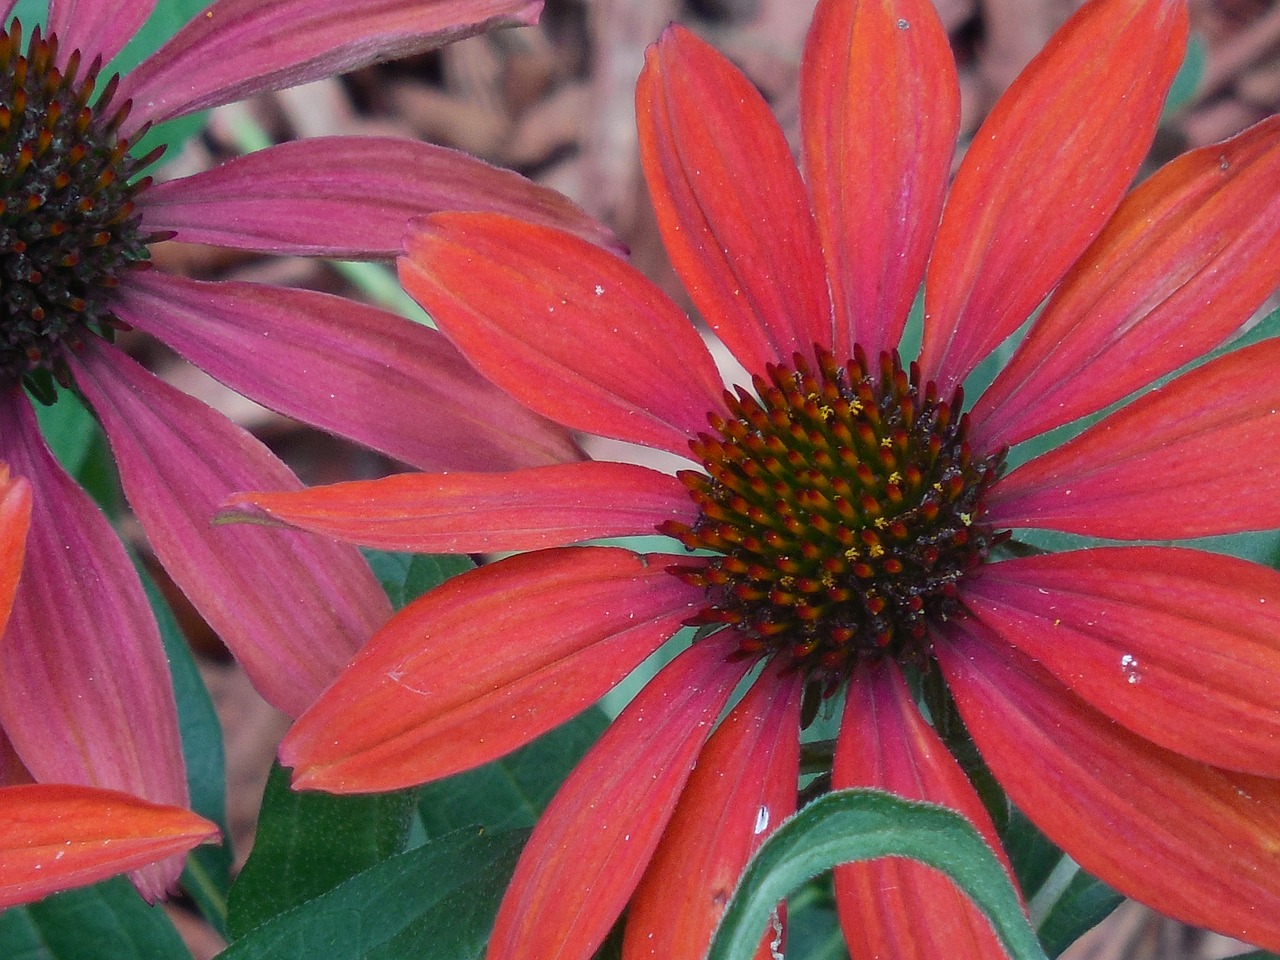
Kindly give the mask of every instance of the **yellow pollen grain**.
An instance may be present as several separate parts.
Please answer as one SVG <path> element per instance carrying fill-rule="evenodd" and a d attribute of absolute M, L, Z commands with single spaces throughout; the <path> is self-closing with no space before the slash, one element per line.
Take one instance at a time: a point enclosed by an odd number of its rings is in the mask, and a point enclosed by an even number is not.
<path fill-rule="evenodd" d="M 874 526 L 878 529 L 883 530 L 888 526 L 889 522 L 884 516 L 875 518 L 873 522 Z"/>
<path fill-rule="evenodd" d="M 972 525 L 973 520 L 971 514 L 962 512 L 958 515 L 963 525 L 968 526 Z"/>
<path fill-rule="evenodd" d="M 844 552 L 844 557 L 850 561 L 854 561 L 860 557 L 860 551 L 851 547 Z"/>
<path fill-rule="evenodd" d="M 869 549 L 870 557 L 877 558 L 882 557 L 885 551 L 882 545 L 877 543 L 872 545 Z"/>
<path fill-rule="evenodd" d="M 888 437 L 884 437 L 880 442 L 880 448 L 888 449 L 892 447 L 892 440 Z"/>
<path fill-rule="evenodd" d="M 902 476 L 900 472 L 894 471 L 888 476 L 888 483 L 899 485 L 902 483 Z"/>

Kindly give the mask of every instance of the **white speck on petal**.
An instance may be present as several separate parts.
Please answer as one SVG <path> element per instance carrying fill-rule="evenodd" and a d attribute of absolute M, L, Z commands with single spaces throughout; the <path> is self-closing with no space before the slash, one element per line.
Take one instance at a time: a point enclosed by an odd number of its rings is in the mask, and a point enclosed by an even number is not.
<path fill-rule="evenodd" d="M 758 835 L 768 828 L 770 817 L 768 806 L 762 805 L 757 812 L 757 816 L 754 828 L 754 834 Z"/>

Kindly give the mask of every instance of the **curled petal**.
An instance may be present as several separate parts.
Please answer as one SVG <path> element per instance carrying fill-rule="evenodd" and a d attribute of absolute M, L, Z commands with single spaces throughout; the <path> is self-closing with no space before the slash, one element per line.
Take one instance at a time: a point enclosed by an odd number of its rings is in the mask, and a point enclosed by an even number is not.
<path fill-rule="evenodd" d="M 862 672 L 851 680 L 832 772 L 833 788 L 874 787 L 911 799 L 940 804 L 963 813 L 1010 869 L 991 818 L 969 780 L 933 728 L 923 719 L 898 667 L 890 660 Z M 932 960 L 944 956 L 958 960 L 983 960 L 1005 956 L 988 921 L 946 875 L 913 861 L 889 858 L 836 867 L 834 874 L 837 908 L 847 944 L 853 957 L 891 956 L 903 960 Z"/>
<path fill-rule="evenodd" d="M 0 462 L 0 637 L 4 631 L 22 570 L 27 536 L 31 514 L 31 486 L 23 477 L 10 477 L 8 466 Z"/>
<path fill-rule="evenodd" d="M 1214 765 L 1280 779 L 1280 692 L 1274 679 L 1280 675 L 1280 574 L 1262 566 L 1227 557 L 1190 550 L 1137 547 L 1087 550 L 1010 560 L 991 565 L 966 588 L 966 605 L 987 627 L 1052 673 L 1068 689 L 1113 720 L 1168 749 Z"/>
<path fill-rule="evenodd" d="M 976 621 L 954 621 L 935 649 L 965 722 L 990 768 L 1011 798 L 1047 836 L 1086 870 L 1117 890 L 1175 918 L 1275 950 L 1280 948 L 1280 875 L 1274 868 L 1280 845 L 1280 781 L 1227 771 L 1174 754 L 1128 731 L 1071 694 L 1055 678 Z"/>
<path fill-rule="evenodd" d="M 588 960 L 599 946 L 641 878 L 716 719 L 751 664 L 746 659 L 730 660 L 738 640 L 727 631 L 692 645 L 648 683 L 570 775 L 540 819 L 522 855 L 498 913 L 487 956 L 491 960 L 529 960 L 553 956 L 561 960 Z"/>
<path fill-rule="evenodd" d="M 767 667 L 707 743 L 639 886 L 630 901 L 623 950 L 626 960 L 695 960 L 702 957 L 748 859 L 778 824 L 795 812 L 799 756 L 799 722 L 803 685 L 798 671 L 783 675 L 776 661 Z M 758 957 L 762 960 L 778 955 L 769 949 L 781 930 L 769 930 Z"/>
<path fill-rule="evenodd" d="M 133 99 L 134 107 L 123 133 L 128 136 L 143 125 L 346 72 L 381 61 L 405 57 L 496 27 L 535 23 L 542 6 L 541 0 L 217 0 L 122 80 L 119 97 Z"/>
<path fill-rule="evenodd" d="M 81 786 L 40 784 L 0 788 L 0 909 L 35 900 L 51 893 L 87 884 L 164 859 L 179 856 L 200 843 L 217 839 L 218 829 L 212 823 L 184 809 L 151 803 L 126 794 Z"/>
<path fill-rule="evenodd" d="M 428 553 L 474 553 L 543 549 L 598 538 L 653 534 L 656 526 L 669 519 L 693 524 L 698 510 L 677 478 L 637 465 L 588 461 L 506 473 L 401 474 L 375 480 L 346 482 L 295 493 L 252 493 L 233 496 L 227 503 L 243 519 L 265 517 L 303 529 L 379 549 Z"/>
<path fill-rule="evenodd" d="M 1280 527 L 1280 499 L 1274 496 L 1275 477 L 1280 474 L 1280 364 L 1280 340 L 1272 339 L 1222 356 L 1141 397 L 1064 444 L 1014 470 L 991 489 L 988 521 L 999 527 L 1041 527 L 1092 536 L 1125 539 L 1177 539 Z"/>
<path fill-rule="evenodd" d="M 1150 147 L 1168 88 L 1182 61 L 1188 28 L 1186 4 L 1180 0 L 1090 0 L 1061 28 L 1000 99 L 975 136 L 951 188 L 927 273 L 925 331 L 921 357 L 923 380 L 937 380 L 942 396 L 948 395 L 987 353 L 1015 331 L 1030 315 L 1113 214 Z"/>
<path fill-rule="evenodd" d="M 88 64 L 100 56 L 104 64 L 111 60 L 133 36 L 150 15 L 155 6 L 155 0 L 50 0 L 46 33 L 56 36 L 59 42 L 58 63 L 64 68 L 72 51 L 81 50 L 82 63 Z M 0 14 L 0 23 L 7 18 L 7 10 Z"/>
<path fill-rule="evenodd" d="M 71 358 L 76 380 L 101 420 L 119 468 L 125 493 L 161 563 L 241 663 L 263 697 L 291 716 L 300 713 L 343 667 L 352 654 L 391 614 L 389 602 L 356 549 L 293 531 L 211 523 L 222 502 L 236 490 L 260 488 L 301 489 L 295 476 L 253 437 L 211 409 L 153 377 L 128 356 L 96 338 L 87 338 L 84 351 Z"/>
<path fill-rule="evenodd" d="M 1063 281 L 1008 364 L 976 404 L 972 415 L 975 446 L 994 447 L 1014 444 L 1102 408 L 1213 348 L 1236 331 L 1280 283 L 1280 193 L 1272 189 L 1280 179 L 1280 117 L 1272 117 L 1231 140 L 1182 155 L 1136 188 Z"/>
<path fill-rule="evenodd" d="M 619 248 L 611 233 L 558 193 L 536 185 L 516 173 L 495 167 L 458 151 L 416 141 L 386 137 L 341 136 L 293 141 L 235 158 L 211 170 L 153 185 L 139 197 L 143 233 L 174 231 L 177 240 L 276 253 L 350 259 L 393 258 L 399 255 L 408 221 L 440 210 L 480 210 L 502 213 L 571 232 L 599 245 Z"/>
<path fill-rule="evenodd" d="M 824 0 L 815 11 L 801 69 L 803 160 L 835 305 L 837 356 L 852 356 L 852 343 L 860 344 L 871 358 L 897 346 L 911 305 L 917 295 L 941 213 L 959 125 L 959 90 L 950 44 L 932 3 L 927 0 Z"/>
<path fill-rule="evenodd" d="M 592 704 L 666 640 L 692 615 L 703 594 L 668 574 L 662 566 L 623 549 L 592 547 L 554 549 L 518 555 L 451 579 L 402 610 L 361 651 L 350 666 L 288 733 L 280 750 L 281 762 L 295 769 L 294 786 L 342 793 L 395 789 L 436 779 L 495 760 L 570 718 Z"/>
<path fill-rule="evenodd" d="M 563 430 L 531 413 L 480 376 L 438 332 L 386 312 L 327 294 L 233 281 L 199 282 L 149 271 L 131 277 L 112 300 L 118 317 L 158 338 L 232 389 L 287 415 L 358 442 L 424 469 L 507 469 L 580 459 L 581 454 Z"/>
<path fill-rule="evenodd" d="M 666 249 L 701 315 L 748 370 L 763 375 L 767 363 L 790 363 L 796 351 L 812 359 L 814 345 L 830 350 L 833 345 L 832 317 L 822 256 L 808 198 L 785 139 L 765 100 L 741 72 L 712 47 L 681 27 L 671 26 L 649 51 L 635 91 L 641 158 Z"/>
<path fill-rule="evenodd" d="M 658 288 L 622 260 L 571 235 L 491 214 L 440 213 L 424 219 L 412 230 L 399 265 L 401 281 L 479 371 L 526 406 L 570 428 L 660 448 L 688 457 L 688 440 L 706 428 L 708 412 L 725 414 L 722 382 L 709 353 L 689 321 Z"/>

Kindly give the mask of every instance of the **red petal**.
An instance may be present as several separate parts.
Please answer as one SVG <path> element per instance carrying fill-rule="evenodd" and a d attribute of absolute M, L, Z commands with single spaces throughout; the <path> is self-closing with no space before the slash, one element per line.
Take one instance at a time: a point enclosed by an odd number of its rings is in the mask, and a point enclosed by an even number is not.
<path fill-rule="evenodd" d="M 767 363 L 790 362 L 797 351 L 812 359 L 814 346 L 833 347 L 832 314 L 822 256 L 808 199 L 783 133 L 757 89 L 718 52 L 683 28 L 672 25 L 649 51 L 635 92 L 642 163 L 661 232 L 671 260 L 701 315 L 749 372 L 763 374 Z"/>
<path fill-rule="evenodd" d="M 56 35 L 59 45 L 57 61 L 60 67 L 65 67 L 68 57 L 78 49 L 82 55 L 82 63 L 87 67 L 99 55 L 104 64 L 111 60 L 133 36 L 137 30 L 149 17 L 155 6 L 155 0 L 49 0 L 46 35 Z M 4 10 L 0 22 L 6 22 L 8 11 Z"/>
<path fill-rule="evenodd" d="M 802 684 L 798 671 L 782 676 L 777 666 L 770 665 L 707 742 L 645 874 L 630 902 L 622 954 L 629 960 L 650 957 L 660 960 L 702 957 L 748 859 L 777 825 L 795 811 L 799 762 L 799 727 Z M 759 960 L 770 960 L 770 944 L 781 931 L 767 931 Z"/>
<path fill-rule="evenodd" d="M 406 256 L 399 260 L 401 281 L 479 371 L 529 408 L 574 429 L 657 447 L 688 457 L 688 439 L 706 429 L 708 412 L 724 414 L 722 382 L 707 350 L 689 321 L 659 289 L 619 258 L 569 235 L 495 215 L 442 213 L 427 218 L 409 234 Z"/>
<path fill-rule="evenodd" d="M 281 746 L 281 762 L 295 768 L 295 786 L 337 792 L 370 792 L 418 784 L 478 766 L 505 754 L 581 712 L 611 688 L 676 631 L 694 613 L 704 594 L 667 573 L 662 565 L 625 550 L 589 546 L 518 555 L 452 579 L 405 608 L 364 647 L 346 671 L 295 725 Z"/>
<path fill-rule="evenodd" d="M 987 521 L 998 527 L 1043 527 L 1086 535 L 1122 539 L 1176 539 L 1280 527 L 1280 499 L 1275 496 L 1275 478 L 1280 472 L 1280 378 L 1280 340 L 1273 339 L 1225 355 L 1138 399 L 1061 446 L 1016 469 L 992 488 Z"/>
<path fill-rule="evenodd" d="M 959 91 L 950 46 L 932 3 L 922 0 L 826 0 L 818 5 L 809 34 L 800 76 L 804 166 L 835 301 L 836 356 L 852 356 L 852 343 L 859 343 L 873 360 L 881 351 L 895 349 L 921 282 L 942 209 L 959 124 Z"/>
<path fill-rule="evenodd" d="M 896 664 L 887 660 L 882 666 L 858 673 L 851 680 L 832 772 L 834 788 L 871 787 L 887 790 L 905 798 L 940 804 L 963 813 L 1010 869 L 992 821 L 971 783 L 933 728 L 924 721 Z M 929 960 L 940 958 L 983 960 L 1005 956 L 988 922 L 947 876 L 923 865 L 895 857 L 835 867 L 836 901 L 845 938 L 852 956 Z"/>
<path fill-rule="evenodd" d="M 994 631 L 1053 674 L 1063 685 L 1105 715 L 1169 750 L 1219 766 L 1268 777 L 1280 777 L 1280 692 L 1273 678 L 1280 676 L 1280 574 L 1265 567 L 1227 557 L 1188 550 L 1134 547 L 1070 552 L 992 564 L 966 588 L 966 606 Z"/>
<path fill-rule="evenodd" d="M 384 137 L 341 136 L 292 141 L 233 159 L 211 170 L 153 185 L 139 196 L 143 233 L 175 231 L 177 240 L 278 253 L 351 259 L 392 258 L 400 254 L 407 221 L 440 210 L 482 210 L 506 214 L 572 232 L 596 244 L 618 246 L 612 234 L 560 194 L 457 151 L 417 141 Z"/>
<path fill-rule="evenodd" d="M 0 909 L 36 900 L 50 893 L 87 884 L 185 852 L 203 842 L 216 839 L 219 831 L 213 824 L 184 809 L 150 803 L 123 793 L 76 786 L 42 784 L 0 788 Z"/>
<path fill-rule="evenodd" d="M 494 27 L 535 23 L 542 6 L 541 0 L 216 0 L 160 49 L 122 79 L 118 100 L 132 99 L 134 106 L 124 133 L 128 135 L 138 127 L 242 99 L 258 93 L 294 86 L 382 61 L 409 56 Z"/>
<path fill-rule="evenodd" d="M 983 357 L 1021 325 L 1102 228 L 1120 202 L 1151 145 L 1167 91 L 1183 59 L 1187 30 L 1186 4 L 1179 0 L 1090 0 L 1056 34 L 1004 94 L 976 134 L 953 183 L 927 273 L 925 337 L 920 360 L 924 379 L 935 379 L 945 397 Z"/>
<path fill-rule="evenodd" d="M 291 716 L 301 712 L 342 668 L 356 648 L 390 617 L 389 602 L 356 549 L 301 533 L 258 526 L 214 525 L 213 520 L 222 502 L 236 490 L 264 488 L 300 489 L 295 476 L 254 438 L 211 409 L 151 376 L 130 358 L 97 338 L 87 338 L 84 351 L 71 357 L 76 380 L 102 422 L 121 473 L 125 493 L 161 563 L 239 660 L 263 697 Z"/>
<path fill-rule="evenodd" d="M 1183 155 L 1134 190 L 1058 289 L 1007 366 L 973 411 L 974 445 L 988 449 L 1013 444 L 1100 409 L 1206 352 L 1239 328 L 1280 283 L 1280 190 L 1280 117 L 1270 118 L 1230 141 Z"/>
<path fill-rule="evenodd" d="M 528 550 L 555 547 L 595 538 L 653 534 L 657 525 L 668 519 L 693 524 L 698 511 L 685 488 L 675 477 L 632 464 L 584 462 L 506 473 L 401 474 L 375 480 L 348 482 L 291 493 L 255 493 L 232 496 L 227 505 L 251 518 L 263 515 L 293 526 L 378 549 L 430 553 L 475 553 Z"/>
<path fill-rule="evenodd" d="M 321 293 L 230 281 L 207 283 L 152 272 L 133 275 L 113 299 L 113 310 L 123 320 L 155 336 L 231 388 L 286 415 L 356 441 L 424 469 L 508 469 L 580 459 L 581 454 L 564 431 L 533 414 L 481 377 L 439 333 L 381 310 Z M 430 416 L 432 429 L 424 429 L 424 418 Z"/>
<path fill-rule="evenodd" d="M 30 523 L 32 504 L 31 488 L 28 482 L 20 477 L 10 477 L 8 466 L 0 461 L 0 637 L 4 633 L 23 566 L 26 539 Z"/>
<path fill-rule="evenodd" d="M 32 409 L 20 391 L 4 391 L 0 400 L 0 454 L 34 489 L 24 568 L 0 651 L 0 723 L 31 774 L 40 781 L 77 783 L 124 791 L 159 803 L 186 806 L 188 797 L 172 684 L 158 629 L 134 567 L 110 524 L 82 489 L 61 469 L 41 439 Z M 182 869 L 178 860 L 143 869 L 133 880 L 150 900 L 163 895 Z"/>
<path fill-rule="evenodd" d="M 720 710 L 751 665 L 746 659 L 730 660 L 738 640 L 727 630 L 686 650 L 646 685 L 571 774 L 540 819 L 520 859 L 497 918 L 487 954 L 488 960 L 532 960 L 555 956 L 559 960 L 588 960 L 603 940 L 640 879 Z"/>
<path fill-rule="evenodd" d="M 1273 951 L 1280 947 L 1280 872 L 1275 869 L 1280 843 L 1280 781 L 1226 771 L 1173 754 L 1129 732 L 1069 693 L 1050 675 L 974 621 L 953 621 L 951 639 L 937 644 L 937 653 L 967 726 L 992 771 L 1013 800 L 1057 844 L 1083 868 L 1117 890 L 1179 920 L 1240 938 Z"/>

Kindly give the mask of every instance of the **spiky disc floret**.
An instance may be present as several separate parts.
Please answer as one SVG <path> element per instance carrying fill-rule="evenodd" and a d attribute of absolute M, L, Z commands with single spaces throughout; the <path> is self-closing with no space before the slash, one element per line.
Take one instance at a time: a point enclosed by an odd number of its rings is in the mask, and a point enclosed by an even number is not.
<path fill-rule="evenodd" d="M 709 601 L 696 622 L 731 624 L 740 634 L 744 654 L 781 654 L 816 679 L 838 683 L 860 659 L 887 656 L 917 661 L 927 656 L 927 623 L 958 613 L 957 583 L 984 561 L 998 536 L 982 522 L 985 494 L 1002 469 L 1003 454 L 975 459 L 967 441 L 960 391 L 949 401 L 939 401 L 933 382 L 921 389 L 914 364 L 909 378 L 896 354 L 882 354 L 875 375 L 859 349 L 846 367 L 820 351 L 816 376 L 798 354 L 792 368 L 769 365 L 766 379 L 753 377 L 754 395 L 744 390 L 725 395 L 732 419 L 711 418 L 716 435 L 700 434 L 690 447 L 707 471 L 679 474 L 701 512 L 693 526 L 672 522 L 660 528 L 692 550 L 713 552 L 704 563 L 672 568 L 683 580 L 706 589 Z"/>
<path fill-rule="evenodd" d="M 66 382 L 63 349 L 75 349 L 86 333 L 106 334 L 118 324 L 110 310 L 110 297 L 123 272 L 147 258 L 146 240 L 141 237 L 133 199 L 148 181 L 135 176 L 159 154 L 138 159 L 129 156 L 130 143 L 116 132 L 128 113 L 128 103 L 112 110 L 115 76 L 91 105 L 100 65 L 96 62 L 79 79 L 80 55 L 73 53 L 62 71 L 56 65 L 57 41 L 34 30 L 23 53 L 21 25 L 16 20 L 0 34 L 0 280 L 0 388 L 22 381 L 44 399 L 51 392 L 50 375 Z"/>

